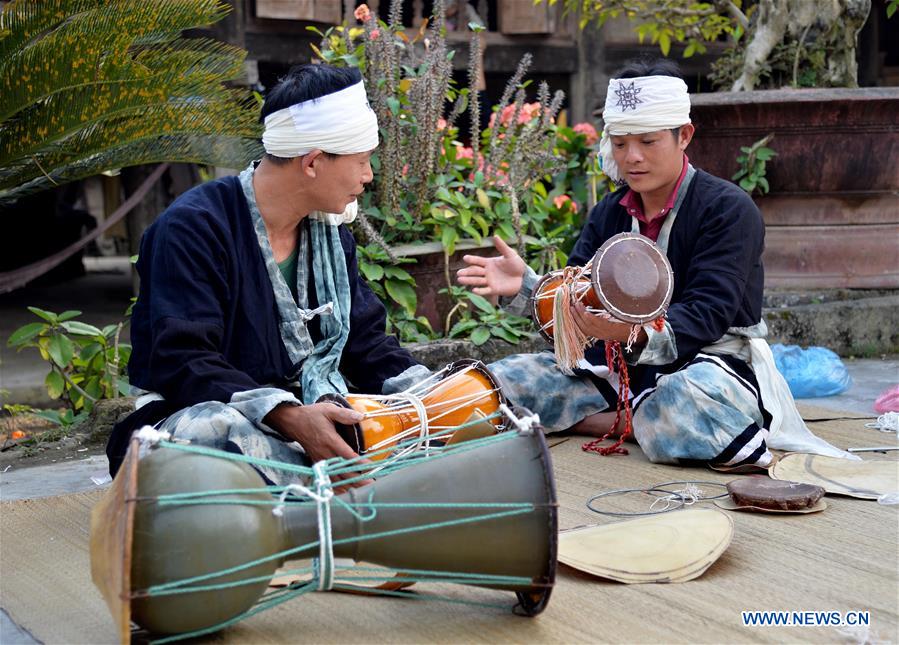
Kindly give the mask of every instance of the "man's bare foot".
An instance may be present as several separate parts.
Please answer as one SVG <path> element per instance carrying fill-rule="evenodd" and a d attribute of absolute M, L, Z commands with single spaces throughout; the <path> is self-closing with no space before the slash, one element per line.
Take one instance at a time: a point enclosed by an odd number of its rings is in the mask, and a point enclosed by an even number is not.
<path fill-rule="evenodd" d="M 589 416 L 571 427 L 571 431 L 579 434 L 596 437 L 603 437 L 610 431 L 611 427 L 615 420 L 616 412 L 600 412 Z M 610 436 L 615 438 L 620 437 L 625 428 L 625 420 L 623 414 L 617 426 Z M 625 440 L 636 443 L 632 432 Z"/>

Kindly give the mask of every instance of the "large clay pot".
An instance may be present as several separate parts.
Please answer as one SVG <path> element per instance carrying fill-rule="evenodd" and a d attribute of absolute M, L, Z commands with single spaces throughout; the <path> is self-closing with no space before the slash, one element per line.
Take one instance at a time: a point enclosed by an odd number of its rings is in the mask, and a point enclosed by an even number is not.
<path fill-rule="evenodd" d="M 771 193 L 756 199 L 767 226 L 765 255 L 766 287 L 813 288 L 899 288 L 899 125 L 899 88 L 777 90 L 693 95 L 691 117 L 698 130 L 687 152 L 696 167 L 728 179 L 739 169 L 736 160 L 741 146 L 748 146 L 772 132 L 775 136 L 769 145 L 779 154 L 766 166 Z"/>

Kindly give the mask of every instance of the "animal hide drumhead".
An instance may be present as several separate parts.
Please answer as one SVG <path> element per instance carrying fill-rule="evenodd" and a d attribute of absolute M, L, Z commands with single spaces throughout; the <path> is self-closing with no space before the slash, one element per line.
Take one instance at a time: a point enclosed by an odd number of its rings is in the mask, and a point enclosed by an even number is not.
<path fill-rule="evenodd" d="M 733 480 L 726 485 L 733 507 L 729 507 L 724 504 L 718 504 L 723 508 L 742 508 L 780 512 L 797 512 L 809 510 L 816 506 L 825 494 L 825 489 L 820 486 L 790 481 L 772 479 L 766 476 L 754 476 Z"/>
<path fill-rule="evenodd" d="M 560 533 L 558 560 L 564 564 L 591 574 L 626 583 L 681 582 L 698 577 L 727 550 L 733 535 L 733 521 L 725 514 L 712 508 L 692 508 L 604 525 L 577 528 Z"/>
<path fill-rule="evenodd" d="M 653 241 L 641 235 L 632 233 L 619 233 L 608 240 L 599 248 L 592 261 L 592 285 L 603 307 L 615 318 L 622 321 L 639 324 L 647 323 L 665 314 L 671 299 L 673 288 L 673 272 L 667 257 Z"/>
<path fill-rule="evenodd" d="M 772 478 L 799 482 L 821 486 L 829 493 L 844 495 L 865 499 L 876 499 L 882 495 L 899 491 L 899 462 L 892 460 L 874 460 L 858 461 L 840 458 L 800 453 L 794 453 L 783 456 L 770 471 Z"/>

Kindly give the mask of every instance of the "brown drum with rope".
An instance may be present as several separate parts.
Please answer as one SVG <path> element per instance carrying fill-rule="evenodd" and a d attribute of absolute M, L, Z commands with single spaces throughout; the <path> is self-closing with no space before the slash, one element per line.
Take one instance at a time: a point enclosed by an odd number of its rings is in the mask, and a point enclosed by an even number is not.
<path fill-rule="evenodd" d="M 556 292 L 565 280 L 563 269 L 545 274 L 536 284 L 532 301 L 532 317 L 538 328 L 539 333 L 549 342 L 554 342 L 554 309 Z M 589 308 L 600 309 L 602 306 L 594 289 L 591 280 L 587 274 L 576 278 L 576 295 Z"/>
<path fill-rule="evenodd" d="M 566 281 L 574 283 L 573 294 L 595 313 L 605 312 L 614 319 L 633 324 L 646 324 L 664 315 L 673 293 L 673 272 L 666 256 L 652 240 L 641 235 L 630 233 L 621 233 L 607 240 L 584 267 L 571 267 L 548 273 L 537 283 L 532 300 L 532 316 L 540 332 L 548 341 L 553 342 L 555 317 L 554 312 L 557 291 Z"/>
<path fill-rule="evenodd" d="M 479 438 L 505 429 L 501 417 L 486 419 L 499 413 L 499 405 L 506 402 L 498 382 L 485 365 L 477 360 L 461 360 L 453 363 L 407 391 L 391 395 L 327 395 L 321 398 L 353 409 L 366 415 L 362 421 L 352 426 L 337 425 L 338 434 L 359 454 L 365 454 L 370 460 L 381 460 L 391 455 L 389 448 L 418 437 L 421 445 L 453 443 L 463 439 Z M 448 430 L 467 424 L 471 425 L 448 434 Z M 478 419 L 485 419 L 481 424 Z"/>

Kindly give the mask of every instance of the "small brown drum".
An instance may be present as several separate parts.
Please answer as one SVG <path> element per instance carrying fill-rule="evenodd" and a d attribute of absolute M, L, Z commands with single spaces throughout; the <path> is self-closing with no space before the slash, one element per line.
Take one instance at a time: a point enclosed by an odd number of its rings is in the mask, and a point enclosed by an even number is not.
<path fill-rule="evenodd" d="M 488 419 L 474 429 L 465 428 L 457 439 L 451 429 L 497 414 L 501 403 L 506 403 L 498 382 L 482 362 L 474 360 L 460 360 L 451 364 L 407 391 L 391 395 L 327 395 L 319 400 L 328 400 L 351 408 L 366 415 L 362 421 L 352 426 L 337 425 L 338 434 L 359 454 L 374 460 L 381 460 L 393 454 L 389 448 L 416 438 L 420 440 L 406 449 L 414 450 L 427 445 L 452 443 L 463 437 L 467 439 L 492 434 L 505 429 L 502 418 Z"/>
<path fill-rule="evenodd" d="M 634 324 L 646 324 L 664 315 L 673 293 L 673 272 L 666 256 L 652 240 L 641 235 L 630 233 L 621 233 L 607 240 L 584 267 L 572 267 L 548 273 L 537 283 L 532 300 L 532 316 L 541 334 L 552 343 L 554 336 L 554 308 L 557 289 L 567 280 L 574 281 L 574 295 L 595 312 L 606 311 L 613 319 Z"/>
<path fill-rule="evenodd" d="M 825 494 L 825 489 L 819 486 L 795 482 L 771 479 L 766 476 L 759 476 L 735 480 L 727 483 L 727 489 L 735 505 L 742 507 L 751 507 L 774 510 L 790 511 L 812 509 Z"/>

